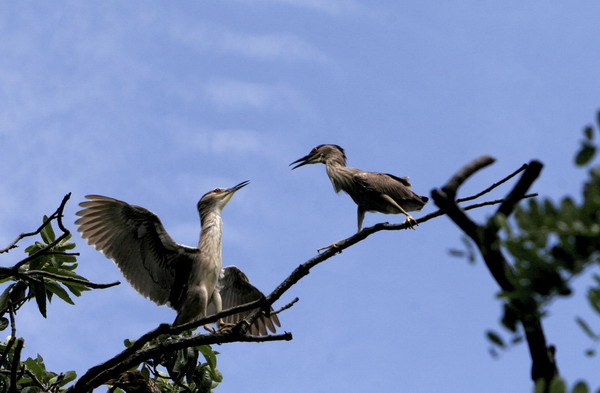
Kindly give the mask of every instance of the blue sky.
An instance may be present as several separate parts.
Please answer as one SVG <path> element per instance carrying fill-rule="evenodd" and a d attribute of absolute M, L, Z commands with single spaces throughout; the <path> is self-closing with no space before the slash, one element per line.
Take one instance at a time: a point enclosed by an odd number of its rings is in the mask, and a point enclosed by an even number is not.
<path fill-rule="evenodd" d="M 551 199 L 579 192 L 584 173 L 571 165 L 583 126 L 591 122 L 600 106 L 600 46 L 599 3 L 592 1 L 418 2 L 339 0 L 225 0 L 217 2 L 78 2 L 72 1 L 3 3 L 0 7 L 0 140 L 2 150 L 0 244 L 7 244 L 19 233 L 36 228 L 43 214 L 53 212 L 66 192 L 74 193 L 64 218 L 73 230 L 77 203 L 90 193 L 112 196 L 157 212 L 174 240 L 194 246 L 200 230 L 195 203 L 208 190 L 250 180 L 252 184 L 236 194 L 224 212 L 224 265 L 239 265 L 259 288 L 268 292 L 320 247 L 353 234 L 356 227 L 356 207 L 347 195 L 335 195 L 322 166 L 307 166 L 292 172 L 287 165 L 320 143 L 336 143 L 346 148 L 350 166 L 411 176 L 414 190 L 427 196 L 465 163 L 484 153 L 497 157 L 498 163 L 476 175 L 464 188 L 465 195 L 482 189 L 535 157 L 546 164 L 534 190 Z M 500 304 L 493 298 L 498 289 L 480 262 L 474 265 L 448 255 L 448 249 L 460 247 L 460 232 L 444 217 L 409 232 L 379 233 L 321 265 L 286 295 L 281 305 L 298 295 L 300 302 L 281 316 L 283 329 L 295 334 L 292 342 L 219 346 L 219 366 L 225 376 L 219 392 L 401 392 L 530 391 L 529 356 L 523 344 L 495 359 L 489 356 L 485 330 L 498 327 Z M 144 299 L 125 283 L 119 287 L 85 294 L 74 307 L 54 302 L 44 320 L 32 304 L 20 311 L 18 333 L 26 338 L 26 355 L 43 354 L 49 369 L 83 371 L 120 351 L 124 338 L 135 338 L 163 322 L 172 322 L 175 312 Z M 578 298 L 555 301 L 545 322 L 548 339 L 558 347 L 559 368 L 571 384 L 581 377 L 598 387 L 597 361 L 582 356 L 589 343 L 573 320 L 578 314 L 598 325 L 582 300 L 587 278 L 576 281 Z M 80 273 L 97 283 L 122 279 L 115 265 L 76 236 L 80 258 Z M 400 222 L 404 217 L 367 214 L 365 226 L 383 221 Z M 21 250 L 1 257 L 4 267 L 15 263 Z M 474 216 L 484 219 L 492 210 L 482 210 Z M 507 185 L 489 197 L 502 197 Z M 423 213 L 436 209 L 428 204 Z"/>

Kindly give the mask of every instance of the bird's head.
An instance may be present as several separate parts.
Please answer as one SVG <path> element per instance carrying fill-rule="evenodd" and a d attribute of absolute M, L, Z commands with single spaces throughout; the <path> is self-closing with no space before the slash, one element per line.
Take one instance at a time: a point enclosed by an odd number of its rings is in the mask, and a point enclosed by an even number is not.
<path fill-rule="evenodd" d="M 240 189 L 249 184 L 249 181 L 245 181 L 235 186 L 230 188 L 217 188 L 204 194 L 199 201 L 197 207 L 201 215 L 215 209 L 222 210 L 229 201 L 234 194 Z"/>
<path fill-rule="evenodd" d="M 291 163 L 290 165 L 298 164 L 291 169 L 295 169 L 308 164 L 325 163 L 330 159 L 334 158 L 340 160 L 343 165 L 345 165 L 346 157 L 343 148 L 337 145 L 331 144 L 323 144 L 313 148 L 309 154 Z"/>

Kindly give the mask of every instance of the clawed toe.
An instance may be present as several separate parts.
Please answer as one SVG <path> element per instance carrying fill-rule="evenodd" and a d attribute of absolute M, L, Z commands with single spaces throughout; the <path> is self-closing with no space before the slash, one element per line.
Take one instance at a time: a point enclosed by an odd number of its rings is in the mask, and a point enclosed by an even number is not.
<path fill-rule="evenodd" d="M 418 226 L 418 222 L 411 216 L 409 214 L 406 219 L 406 220 L 402 223 L 407 225 L 407 229 L 408 228 L 415 230 L 416 228 L 414 227 Z"/>
<path fill-rule="evenodd" d="M 333 244 L 317 249 L 318 254 L 319 253 L 324 250 L 328 250 L 329 249 L 338 247 L 336 243 L 331 243 Z"/>

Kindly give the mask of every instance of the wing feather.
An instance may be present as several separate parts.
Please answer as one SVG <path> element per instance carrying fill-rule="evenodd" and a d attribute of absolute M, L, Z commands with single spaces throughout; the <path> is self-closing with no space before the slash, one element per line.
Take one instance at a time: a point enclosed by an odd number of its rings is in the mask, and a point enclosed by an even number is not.
<path fill-rule="evenodd" d="M 168 234 L 157 216 L 148 210 L 116 199 L 97 195 L 87 195 L 88 201 L 79 204 L 84 209 L 76 213 L 79 218 L 76 222 L 83 238 L 109 258 L 115 262 L 129 283 L 141 294 L 159 304 L 164 304 L 173 299 L 172 289 L 175 283 L 177 269 L 185 266 L 197 249 L 183 246 L 174 242 Z"/>
<path fill-rule="evenodd" d="M 399 177 L 389 174 L 377 172 L 370 172 L 362 171 L 353 175 L 355 182 L 361 186 L 366 193 L 378 193 L 388 195 L 398 203 L 402 205 L 409 204 L 413 210 L 412 206 L 419 209 L 427 202 L 428 198 L 420 196 L 410 189 L 411 185 L 408 177 Z"/>
<path fill-rule="evenodd" d="M 223 269 L 223 274 L 219 282 L 220 291 L 223 309 L 225 309 L 244 304 L 261 299 L 264 296 L 262 292 L 252 285 L 246 275 L 240 269 L 235 266 L 228 266 Z M 276 330 L 275 326 L 281 326 L 277 315 L 272 314 L 270 317 L 262 316 L 251 326 L 250 331 L 252 335 L 268 335 L 267 329 L 274 333 Z M 225 318 L 224 322 L 235 324 L 247 316 L 251 312 L 243 312 Z"/>

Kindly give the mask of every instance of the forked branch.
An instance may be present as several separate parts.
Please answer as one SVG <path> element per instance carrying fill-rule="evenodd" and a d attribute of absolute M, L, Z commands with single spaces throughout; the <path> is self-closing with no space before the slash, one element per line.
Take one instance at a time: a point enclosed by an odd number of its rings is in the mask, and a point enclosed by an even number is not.
<path fill-rule="evenodd" d="M 514 276 L 512 267 L 505 258 L 500 247 L 500 240 L 498 236 L 499 224 L 498 216 L 508 217 L 513 211 L 518 201 L 522 200 L 535 180 L 539 175 L 543 166 L 541 162 L 534 160 L 524 167 L 524 171 L 517 183 L 503 200 L 494 215 L 485 224 L 480 225 L 475 222 L 466 214 L 465 209 L 458 205 L 456 194 L 459 187 L 473 174 L 494 161 L 490 156 L 484 156 L 472 161 L 451 178 L 446 185 L 441 188 L 432 191 L 432 197 L 435 202 L 455 223 L 464 232 L 472 239 L 480 251 L 488 269 L 493 277 L 504 292 L 512 292 L 515 288 L 512 278 Z M 549 350 L 539 315 L 534 302 L 521 299 L 510 300 L 510 304 L 519 310 L 519 318 L 524 329 L 532 361 L 531 377 L 536 382 L 539 378 L 546 380 L 546 387 L 558 373 L 553 351 Z"/>

